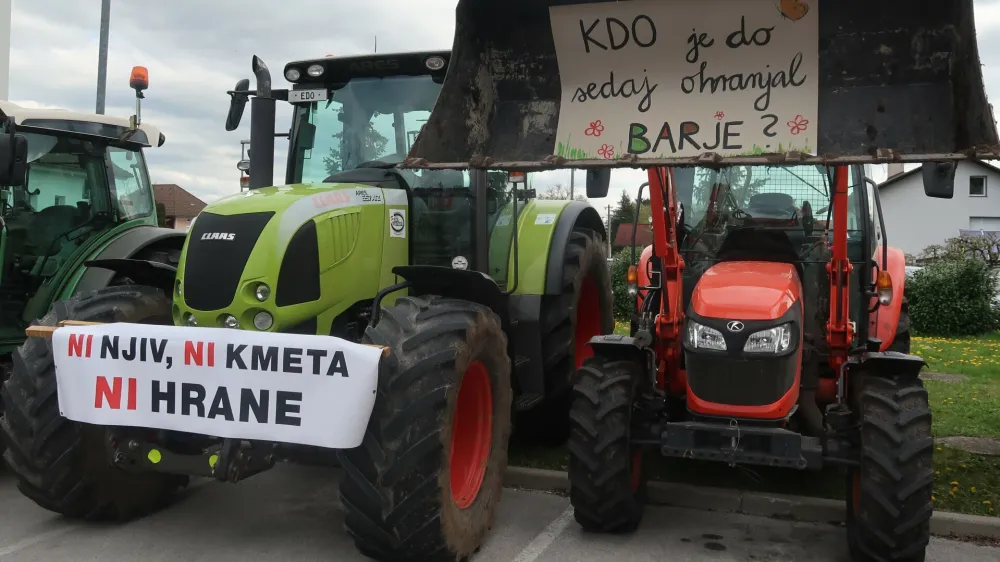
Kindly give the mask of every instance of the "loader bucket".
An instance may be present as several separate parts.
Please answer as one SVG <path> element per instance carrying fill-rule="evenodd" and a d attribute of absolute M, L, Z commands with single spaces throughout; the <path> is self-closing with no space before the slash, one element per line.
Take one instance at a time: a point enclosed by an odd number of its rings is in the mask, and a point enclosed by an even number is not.
<path fill-rule="evenodd" d="M 459 0 L 451 65 L 435 108 L 406 160 L 411 167 L 549 168 L 703 164 L 749 164 L 795 160 L 820 163 L 907 162 L 997 158 L 998 134 L 983 83 L 971 0 L 635 0 L 617 3 L 588 0 Z"/>

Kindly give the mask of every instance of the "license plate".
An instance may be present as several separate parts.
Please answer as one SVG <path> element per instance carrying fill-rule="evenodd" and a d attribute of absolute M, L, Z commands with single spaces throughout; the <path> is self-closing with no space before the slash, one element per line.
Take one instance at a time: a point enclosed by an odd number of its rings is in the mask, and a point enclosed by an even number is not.
<path fill-rule="evenodd" d="M 327 100 L 328 96 L 328 93 L 326 89 L 316 89 L 314 90 L 290 90 L 288 94 L 288 100 L 290 103 L 303 102 L 311 102 Z"/>

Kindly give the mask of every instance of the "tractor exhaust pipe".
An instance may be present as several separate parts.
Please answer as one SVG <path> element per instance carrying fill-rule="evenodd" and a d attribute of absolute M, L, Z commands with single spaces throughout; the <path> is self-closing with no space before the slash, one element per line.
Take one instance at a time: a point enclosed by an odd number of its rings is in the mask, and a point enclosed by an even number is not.
<path fill-rule="evenodd" d="M 255 55 L 252 62 L 252 66 L 256 81 L 256 94 L 251 100 L 251 117 L 249 189 L 254 189 L 274 185 L 274 134 L 276 115 L 276 101 L 271 96 L 271 76 L 268 68 L 261 58 Z"/>

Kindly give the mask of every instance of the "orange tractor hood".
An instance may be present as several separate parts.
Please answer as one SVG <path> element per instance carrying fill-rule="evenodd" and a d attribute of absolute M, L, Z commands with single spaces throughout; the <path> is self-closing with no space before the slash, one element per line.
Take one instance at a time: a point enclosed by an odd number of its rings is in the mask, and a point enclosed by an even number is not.
<path fill-rule="evenodd" d="M 748 320 L 775 320 L 781 318 L 801 297 L 801 284 L 798 273 L 792 265 L 785 263 L 750 261 L 734 261 L 716 264 L 706 271 L 696 285 L 691 296 L 691 306 L 694 313 L 703 317 Z"/>

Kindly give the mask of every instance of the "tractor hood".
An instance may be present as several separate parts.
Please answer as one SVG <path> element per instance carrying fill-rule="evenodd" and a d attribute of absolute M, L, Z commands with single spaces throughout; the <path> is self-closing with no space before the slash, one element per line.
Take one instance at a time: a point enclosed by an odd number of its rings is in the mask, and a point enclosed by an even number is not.
<path fill-rule="evenodd" d="M 716 264 L 706 271 L 696 285 L 691 297 L 691 308 L 695 314 L 704 318 L 732 319 L 746 321 L 775 320 L 783 317 L 801 297 L 801 283 L 795 267 L 786 263 L 750 261 L 733 261 Z"/>
<path fill-rule="evenodd" d="M 372 273 L 371 285 L 377 286 L 380 277 L 378 256 L 382 255 L 388 219 L 387 205 L 397 207 L 402 220 L 398 226 L 405 233 L 406 193 L 399 189 L 386 189 L 361 184 L 341 183 L 335 184 L 278 186 L 257 189 L 223 198 L 207 206 L 192 224 L 182 253 L 175 291 L 175 323 L 222 326 L 236 318 L 240 328 L 280 330 L 308 318 L 316 318 L 317 312 L 337 304 L 324 295 L 323 286 L 333 283 L 342 287 L 348 282 L 355 288 L 366 285 L 366 273 Z M 254 319 L 261 310 L 270 313 L 273 323 L 255 323 Z M 340 298 L 355 298 L 351 290 L 342 289 L 335 292 Z M 405 244 L 406 238 L 397 234 L 396 238 Z"/>

